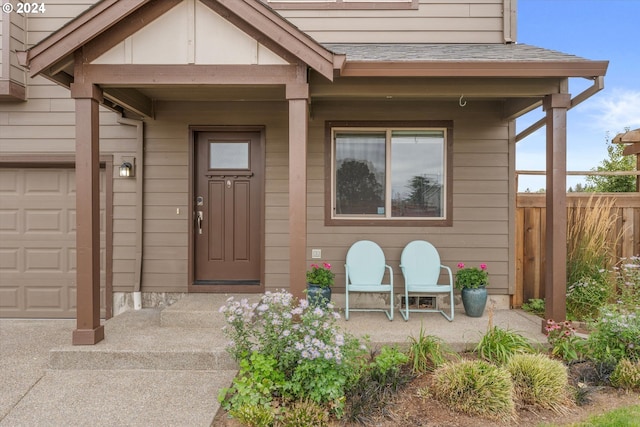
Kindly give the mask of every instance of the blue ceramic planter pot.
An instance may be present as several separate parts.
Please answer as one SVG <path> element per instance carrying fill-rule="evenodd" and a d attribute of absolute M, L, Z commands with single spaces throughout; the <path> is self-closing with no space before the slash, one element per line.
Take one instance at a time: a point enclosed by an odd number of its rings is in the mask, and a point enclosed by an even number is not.
<path fill-rule="evenodd" d="M 331 287 L 322 287 L 318 285 L 307 283 L 307 300 L 309 301 L 309 305 L 315 307 L 323 307 L 327 305 L 331 300 Z"/>
<path fill-rule="evenodd" d="M 469 289 L 465 288 L 461 290 L 461 295 L 464 308 L 467 316 L 472 317 L 482 317 L 486 305 L 487 297 L 487 290 L 484 286 L 483 288 Z"/>

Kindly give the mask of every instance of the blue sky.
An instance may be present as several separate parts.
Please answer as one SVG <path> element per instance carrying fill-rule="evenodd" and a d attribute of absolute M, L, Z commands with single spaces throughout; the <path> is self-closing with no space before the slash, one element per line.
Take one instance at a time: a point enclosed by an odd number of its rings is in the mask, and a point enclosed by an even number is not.
<path fill-rule="evenodd" d="M 612 138 L 627 127 L 635 129 L 640 127 L 640 0 L 518 0 L 518 42 L 556 50 L 594 60 L 610 60 L 605 80 L 605 89 L 568 112 L 567 122 L 567 169 L 575 171 L 591 170 L 606 158 L 607 137 Z M 545 170 L 545 127 L 517 143 L 516 166 L 517 170 Z M 545 187 L 544 177 L 520 177 L 519 191 L 523 191 L 528 187 L 532 192 Z M 540 108 L 517 120 L 517 132 L 521 131 L 544 116 Z M 570 93 L 574 96 L 590 86 L 591 82 L 585 79 L 570 79 Z M 584 182 L 584 177 L 567 177 L 567 184 L 574 187 L 577 182 Z"/>

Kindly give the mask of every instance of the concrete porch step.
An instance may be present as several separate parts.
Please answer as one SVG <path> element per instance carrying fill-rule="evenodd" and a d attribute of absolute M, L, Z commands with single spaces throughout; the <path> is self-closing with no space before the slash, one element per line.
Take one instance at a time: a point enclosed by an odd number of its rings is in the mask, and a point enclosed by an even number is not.
<path fill-rule="evenodd" d="M 229 294 L 189 294 L 170 306 L 163 309 L 160 313 L 160 325 L 164 327 L 195 328 L 209 328 L 219 331 L 225 324 L 224 318 L 219 312 L 220 307 L 223 306 L 231 295 Z M 258 302 L 261 296 L 258 294 L 240 294 L 233 297 L 238 300 L 244 298 L 248 299 L 250 303 Z"/>
<path fill-rule="evenodd" d="M 223 294 L 189 294 L 170 306 L 163 308 L 146 308 L 141 310 L 125 312 L 105 322 L 105 339 L 94 346 L 74 346 L 70 345 L 52 349 L 50 353 L 49 364 L 50 369 L 68 370 L 73 369 L 130 370 L 230 370 L 237 369 L 237 365 L 226 350 L 227 340 L 222 331 L 225 321 L 223 315 L 219 313 L 219 309 L 230 296 Z M 241 298 L 248 298 L 253 302 L 259 299 L 259 295 L 242 295 Z"/>

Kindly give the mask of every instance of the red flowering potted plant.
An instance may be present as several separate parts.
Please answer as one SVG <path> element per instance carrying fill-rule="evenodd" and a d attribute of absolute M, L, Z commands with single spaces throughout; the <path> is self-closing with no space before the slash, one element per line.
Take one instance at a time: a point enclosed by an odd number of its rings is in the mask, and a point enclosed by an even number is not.
<path fill-rule="evenodd" d="M 457 265 L 459 269 L 456 274 L 455 287 L 461 290 L 461 295 L 466 314 L 471 317 L 481 317 L 485 309 L 487 298 L 488 273 L 486 264 L 482 263 L 479 267 L 465 267 L 464 263 L 461 262 Z"/>

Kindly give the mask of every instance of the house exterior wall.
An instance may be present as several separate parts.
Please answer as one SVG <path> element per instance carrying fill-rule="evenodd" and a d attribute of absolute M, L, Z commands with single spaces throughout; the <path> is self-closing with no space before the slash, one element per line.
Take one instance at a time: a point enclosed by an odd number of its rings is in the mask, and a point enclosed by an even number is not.
<path fill-rule="evenodd" d="M 143 284 L 144 290 L 158 292 L 175 292 L 186 291 L 188 270 L 188 231 L 191 208 L 188 198 L 189 184 L 189 126 L 264 126 L 266 143 L 265 150 L 265 169 L 264 272 L 266 288 L 271 289 L 288 287 L 288 247 L 288 107 L 286 101 L 278 102 L 159 102 L 156 106 L 156 119 L 145 123 L 145 160 L 146 164 L 145 195 L 145 218 Z M 176 215 L 178 207 L 183 214 Z"/>
<path fill-rule="evenodd" d="M 510 142 L 510 124 L 500 119 L 501 103 L 475 102 L 462 108 L 455 102 L 369 102 L 342 103 L 322 102 L 314 104 L 309 133 L 308 183 L 308 258 L 312 249 L 322 249 L 323 260 L 335 265 L 337 293 L 344 289 L 344 261 L 349 245 L 360 239 L 374 240 L 383 248 L 388 264 L 394 268 L 396 284 L 401 287 L 403 283 L 399 263 L 401 251 L 408 242 L 418 239 L 428 240 L 438 248 L 444 264 L 456 271 L 457 262 L 488 263 L 491 276 L 490 293 L 508 294 L 511 281 L 509 275 L 511 245 L 509 228 L 513 212 L 511 213 L 509 171 L 512 153 L 515 148 Z M 373 121 L 400 120 L 453 120 L 453 225 L 449 227 L 338 226 L 326 226 L 324 217 L 325 183 L 325 122 L 334 120 Z"/>
<path fill-rule="evenodd" d="M 474 102 L 461 109 L 456 102 L 342 102 L 312 101 L 309 134 L 308 177 L 307 258 L 311 262 L 311 249 L 322 249 L 323 260 L 332 263 L 337 273 L 336 293 L 344 290 L 344 258 L 350 245 L 358 239 L 367 238 L 379 242 L 396 273 L 399 290 L 402 283 L 398 266 L 401 251 L 405 244 L 416 238 L 430 240 L 440 250 L 443 263 L 453 268 L 460 261 L 488 263 L 491 275 L 491 293 L 509 293 L 512 246 L 509 235 L 513 214 L 508 170 L 514 165 L 510 124 L 500 119 L 502 103 Z M 191 208 L 189 198 L 189 125 L 264 126 L 266 143 L 264 267 L 265 288 L 272 290 L 288 286 L 289 271 L 288 174 L 288 102 L 164 102 L 155 103 L 156 118 L 144 122 L 144 218 L 142 290 L 146 292 L 186 292 L 188 279 L 188 232 Z M 390 227 L 326 226 L 324 222 L 325 168 L 325 122 L 333 120 L 454 120 L 453 163 L 453 227 Z M 280 13 L 320 42 L 426 42 L 503 43 L 511 29 L 503 16 L 516 0 L 419 0 L 417 9 L 378 10 L 356 9 L 277 9 Z M 75 104 L 68 91 L 41 77 L 30 78 L 11 61 L 11 79 L 27 83 L 28 102 L 0 102 L 0 154 L 73 154 L 75 149 Z M 103 108 L 100 114 L 101 153 L 114 156 L 113 204 L 113 291 L 132 292 L 136 277 L 136 179 L 118 178 L 117 168 L 122 158 L 136 156 L 136 127 L 118 123 L 118 114 Z M 7 58 L 14 62 L 15 55 L 6 55 L 6 23 L 12 22 L 11 38 L 19 49 L 32 46 L 96 3 L 91 1 L 49 0 L 46 14 L 27 16 L 29 32 L 23 33 L 25 17 L 2 17 L 1 81 L 6 76 Z"/>
<path fill-rule="evenodd" d="M 23 50 L 25 46 L 26 32 L 26 21 L 25 17 L 14 13 L 4 13 L 0 12 L 0 98 L 5 97 L 15 97 L 19 99 L 24 99 L 24 87 L 26 87 L 26 74 L 25 70 L 18 66 L 16 54 L 11 53 L 17 50 Z M 16 94 L 16 87 L 11 85 L 16 85 L 20 87 L 20 92 Z"/>
<path fill-rule="evenodd" d="M 0 156 L 18 154 L 27 155 L 73 155 L 75 151 L 75 104 L 68 91 L 40 77 L 30 79 L 29 92 L 29 100 L 25 102 L 0 102 Z M 135 244 L 135 180 L 119 178 L 117 169 L 123 156 L 135 156 L 136 148 L 136 127 L 118 124 L 118 115 L 106 109 L 101 109 L 100 118 L 100 144 L 101 154 L 113 155 L 114 160 L 113 183 L 113 215 L 113 280 L 114 290 L 131 290 L 134 276 Z"/>
<path fill-rule="evenodd" d="M 320 43 L 501 43 L 515 41 L 515 0 L 419 0 L 404 2 L 408 6 L 390 9 L 378 7 L 375 1 L 359 3 L 359 7 L 353 8 L 353 2 L 332 1 L 326 2 L 263 0 L 273 7 L 283 16 Z M 394 2 L 394 7 L 401 6 L 403 2 Z M 315 3 L 315 8 L 309 3 Z"/>
<path fill-rule="evenodd" d="M 430 240 L 440 250 L 443 263 L 455 269 L 457 262 L 488 263 L 491 275 L 491 293 L 509 294 L 509 267 L 512 249 L 509 234 L 511 218 L 509 171 L 513 147 L 509 142 L 510 124 L 500 119 L 501 103 L 477 102 L 462 108 L 455 102 L 399 102 L 392 105 L 387 102 L 348 103 L 324 101 L 313 104 L 309 130 L 307 233 L 308 237 L 307 258 L 311 263 L 311 249 L 322 249 L 322 260 L 332 263 L 337 274 L 335 291 L 339 293 L 344 289 L 344 259 L 349 246 L 358 239 L 372 239 L 380 244 L 396 274 L 396 283 L 401 285 L 399 262 L 401 250 L 412 239 Z M 265 203 L 265 288 L 271 290 L 288 287 L 288 171 L 287 106 L 285 102 L 255 103 L 163 102 L 158 104 L 156 120 L 146 122 L 145 153 L 145 217 L 143 290 L 158 292 L 178 292 L 186 290 L 188 263 L 188 155 L 189 125 L 227 125 L 238 126 L 261 125 L 265 127 L 266 150 Z M 329 226 L 325 225 L 324 210 L 325 190 L 325 121 L 333 120 L 454 120 L 453 166 L 453 227 Z"/>

